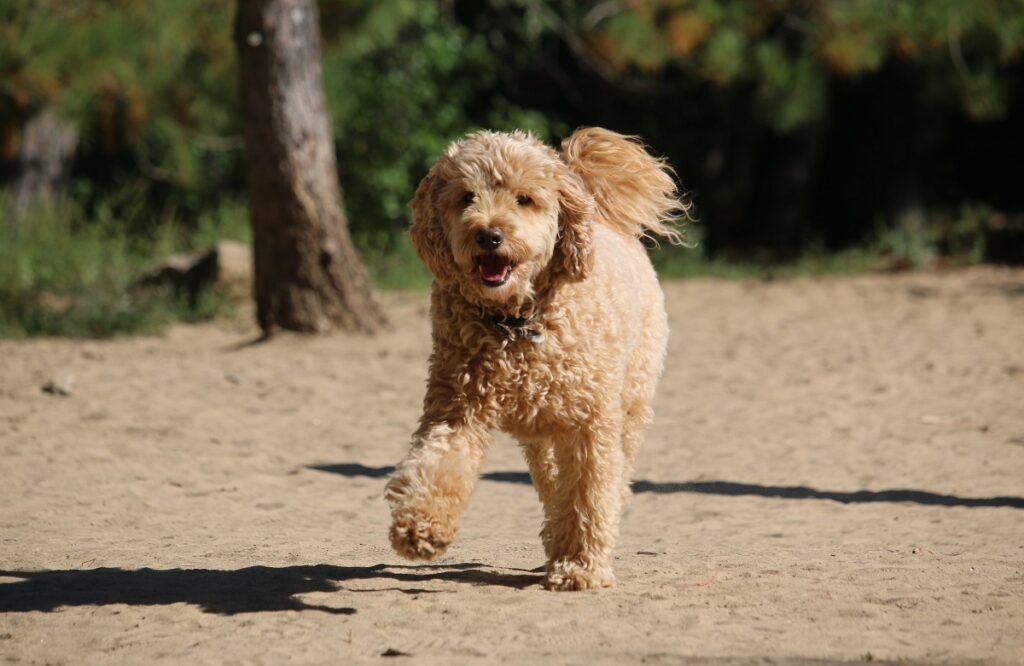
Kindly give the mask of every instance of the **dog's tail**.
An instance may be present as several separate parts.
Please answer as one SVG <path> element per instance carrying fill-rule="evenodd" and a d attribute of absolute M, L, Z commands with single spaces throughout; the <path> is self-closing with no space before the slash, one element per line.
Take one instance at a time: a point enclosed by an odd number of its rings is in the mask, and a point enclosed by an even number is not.
<path fill-rule="evenodd" d="M 677 189 L 673 171 L 665 159 L 652 156 L 638 137 L 624 136 L 603 128 L 579 128 L 561 144 L 563 157 L 570 168 L 580 176 L 595 198 L 599 215 L 605 224 L 624 234 L 635 237 L 658 235 L 675 244 L 683 244 L 683 237 L 675 223 L 681 218 L 688 218 L 691 206 Z"/>

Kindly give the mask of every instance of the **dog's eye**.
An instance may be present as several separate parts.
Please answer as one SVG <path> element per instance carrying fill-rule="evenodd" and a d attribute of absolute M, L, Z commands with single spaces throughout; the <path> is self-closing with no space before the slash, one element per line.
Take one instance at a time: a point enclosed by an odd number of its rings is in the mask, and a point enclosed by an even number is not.
<path fill-rule="evenodd" d="M 527 206 L 533 203 L 532 198 L 526 195 L 519 195 L 516 197 L 516 201 L 519 206 Z"/>
<path fill-rule="evenodd" d="M 462 202 L 464 207 L 470 206 L 475 200 L 475 193 L 471 192 L 467 192 L 463 195 Z"/>

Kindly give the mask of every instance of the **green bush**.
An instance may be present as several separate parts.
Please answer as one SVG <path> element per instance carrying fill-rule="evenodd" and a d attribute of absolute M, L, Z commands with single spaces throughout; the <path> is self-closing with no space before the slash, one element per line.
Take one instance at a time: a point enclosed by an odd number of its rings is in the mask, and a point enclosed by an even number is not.
<path fill-rule="evenodd" d="M 217 238 L 238 236 L 241 205 L 224 203 L 220 217 L 212 213 L 204 217 L 199 233 L 194 233 L 170 216 L 158 221 L 146 235 L 127 233 L 123 221 L 115 218 L 106 204 L 99 204 L 91 217 L 76 203 L 65 202 L 34 210 L 0 225 L 0 337 L 55 335 L 74 337 L 105 337 L 118 334 L 158 331 L 172 321 L 198 321 L 231 312 L 227 301 L 214 292 L 204 293 L 194 303 L 168 292 L 132 288 L 140 273 L 161 258 L 181 250 L 211 245 Z M 7 204 L 0 196 L 0 210 Z"/>
<path fill-rule="evenodd" d="M 333 27 L 334 16 L 324 15 L 324 31 L 330 36 L 337 30 L 341 31 L 326 45 L 323 57 L 323 78 L 330 109 L 350 226 L 361 247 L 378 251 L 398 250 L 408 222 L 407 204 L 420 180 L 449 141 L 484 126 L 497 129 L 525 128 L 547 137 L 551 130 L 543 115 L 507 103 L 496 92 L 499 65 L 485 38 L 443 18 L 437 4 L 418 0 L 364 0 L 348 3 L 353 12 L 344 28 Z M 474 115 L 473 108 L 485 110 Z"/>

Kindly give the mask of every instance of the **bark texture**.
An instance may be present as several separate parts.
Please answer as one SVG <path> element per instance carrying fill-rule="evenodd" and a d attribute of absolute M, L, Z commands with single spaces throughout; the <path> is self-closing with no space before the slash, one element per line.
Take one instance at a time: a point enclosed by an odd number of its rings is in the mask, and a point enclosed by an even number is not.
<path fill-rule="evenodd" d="M 321 77 L 318 17 L 314 0 L 239 0 L 235 28 L 235 38 L 240 58 L 243 114 L 254 245 L 254 286 L 259 324 L 266 334 L 278 329 L 317 333 L 336 328 L 372 333 L 386 325 L 385 317 L 373 297 L 364 266 L 351 241 L 343 208 Z"/>

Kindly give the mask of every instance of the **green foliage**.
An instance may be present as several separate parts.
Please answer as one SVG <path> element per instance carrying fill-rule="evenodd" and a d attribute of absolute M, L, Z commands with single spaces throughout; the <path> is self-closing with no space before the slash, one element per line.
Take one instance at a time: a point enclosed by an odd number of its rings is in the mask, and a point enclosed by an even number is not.
<path fill-rule="evenodd" d="M 820 248 L 812 248 L 794 260 L 782 262 L 773 261 L 725 260 L 706 257 L 700 250 L 701 228 L 692 226 L 687 229 L 687 234 L 694 241 L 692 246 L 665 246 L 652 249 L 649 253 L 660 278 L 715 278 L 741 280 L 764 279 L 785 279 L 824 275 L 847 275 L 880 270 L 890 265 L 890 259 L 877 243 L 836 253 L 827 252 Z"/>
<path fill-rule="evenodd" d="M 657 70 L 670 55 L 670 50 L 663 35 L 649 19 L 637 12 L 626 12 L 608 26 L 602 54 L 620 65 L 628 63 L 645 71 Z"/>
<path fill-rule="evenodd" d="M 203 211 L 199 218 L 195 230 L 188 235 L 187 246 L 193 250 L 206 250 L 215 246 L 219 240 L 234 240 L 246 243 L 251 243 L 252 237 L 249 215 L 249 206 L 244 202 L 237 199 L 225 199 L 220 202 L 217 207 Z"/>
<path fill-rule="evenodd" d="M 666 247 L 652 250 L 651 258 L 660 276 L 664 278 L 712 277 L 730 279 L 783 279 L 825 275 L 848 275 L 876 271 L 908 270 L 933 267 L 940 264 L 946 266 L 962 266 L 978 264 L 984 260 L 986 230 L 999 215 L 991 206 L 965 203 L 955 215 L 927 220 L 918 212 L 910 212 L 894 227 L 879 226 L 868 243 L 838 252 L 829 252 L 820 247 L 811 247 L 795 259 L 787 261 L 728 261 L 708 258 L 694 248 Z M 691 228 L 688 232 L 698 238 L 700 234 Z"/>
<path fill-rule="evenodd" d="M 408 235 L 400 234 L 385 248 L 366 246 L 361 249 L 363 257 L 367 264 L 372 282 L 379 288 L 387 290 L 406 290 L 421 291 L 429 289 L 433 278 L 429 271 L 417 256 Z"/>
<path fill-rule="evenodd" d="M 984 259 L 986 248 L 986 232 L 998 215 L 992 207 L 986 204 L 966 203 L 961 206 L 959 213 L 950 224 L 946 225 L 941 241 L 944 246 L 941 248 L 946 254 L 957 257 L 968 263 L 979 263 Z"/>
<path fill-rule="evenodd" d="M 0 11 L 0 62 L 6 94 L 0 96 L 0 129 L 16 127 L 37 108 L 54 105 L 81 130 L 80 160 L 90 180 L 76 184 L 75 197 L 87 207 L 104 198 L 129 228 L 147 227 L 152 215 L 172 214 L 189 224 L 201 226 L 204 214 L 219 207 L 223 191 L 242 196 L 242 147 L 238 105 L 238 72 L 232 33 L 234 0 L 135 0 L 67 2 L 60 0 L 9 0 Z M 409 220 L 406 204 L 431 163 L 449 141 L 474 129 L 523 127 L 547 136 L 550 126 L 543 114 L 515 106 L 496 93 L 498 62 L 484 39 L 441 15 L 437 4 L 426 0 L 352 0 L 321 3 L 323 79 L 331 116 L 350 225 L 361 246 L 388 249 Z M 120 206 L 111 199 L 129 190 L 138 194 L 146 210 Z"/>
<path fill-rule="evenodd" d="M 784 132 L 816 120 L 823 113 L 826 103 L 827 82 L 821 71 L 807 54 L 797 58 L 789 57 L 778 44 L 763 42 L 755 47 L 755 66 L 757 70 L 757 93 L 758 109 L 764 123 Z"/>
<path fill-rule="evenodd" d="M 36 108 L 55 106 L 81 130 L 82 152 L 99 160 L 111 160 L 122 154 L 128 154 L 147 180 L 170 185 L 183 195 L 218 182 L 210 176 L 225 170 L 224 160 L 235 161 L 240 143 L 220 139 L 238 134 L 235 62 L 230 27 L 234 4 L 231 0 L 136 0 L 69 2 L 61 0 L 7 0 L 0 12 L 0 70 L 5 80 L 5 95 L 0 98 L 0 118 L 30 116 Z"/>
<path fill-rule="evenodd" d="M 907 60 L 935 74 L 954 90 L 965 112 L 976 119 L 995 119 L 1006 112 L 1009 87 L 1015 83 L 1007 66 L 1019 59 L 1024 48 L 1024 4 L 1018 0 L 847 0 L 811 2 L 800 0 L 643 0 L 623 4 L 595 22 L 587 11 L 573 17 L 573 9 L 564 9 L 567 20 L 575 22 L 597 52 L 613 66 L 623 71 L 633 68 L 647 73 L 676 67 L 719 86 L 753 85 L 757 91 L 758 114 L 766 124 L 783 131 L 818 120 L 824 110 L 828 76 L 856 77 L 878 70 L 889 59 Z M 527 9 L 539 3 L 522 0 Z"/>
<path fill-rule="evenodd" d="M 931 266 L 941 259 L 947 265 L 966 265 L 980 263 L 985 258 L 987 233 L 1001 215 L 993 208 L 987 204 L 964 203 L 954 215 L 936 217 L 926 221 L 921 214 L 904 216 L 900 223 L 891 228 L 879 228 L 871 249 L 894 264 L 902 267 L 917 268 Z"/>
<path fill-rule="evenodd" d="M 542 115 L 516 107 L 494 94 L 499 66 L 483 38 L 443 18 L 436 3 L 413 0 L 364 0 L 347 4 L 355 10 L 349 24 L 337 30 L 336 43 L 326 45 L 323 57 L 324 84 L 330 106 L 351 227 L 363 248 L 391 249 L 409 220 L 407 206 L 417 184 L 447 143 L 471 130 L 486 127 L 501 129 L 526 128 L 545 136 L 549 131 Z M 329 35 L 336 31 L 327 14 L 325 28 Z M 484 113 L 472 115 L 473 107 L 483 107 Z"/>
<path fill-rule="evenodd" d="M 882 254 L 891 258 L 897 266 L 908 268 L 921 268 L 931 265 L 937 256 L 933 231 L 926 226 L 922 215 L 918 212 L 904 214 L 897 225 L 891 228 L 883 228 L 879 231 L 875 245 Z"/>
<path fill-rule="evenodd" d="M 205 220 L 201 233 L 193 237 L 179 222 L 166 217 L 146 235 L 126 234 L 124 222 L 112 216 L 110 206 L 101 202 L 93 216 L 87 216 L 79 205 L 64 203 L 29 212 L 21 219 L 0 224 L 0 337 L 55 335 L 78 337 L 105 337 L 124 333 L 157 332 L 172 321 L 198 321 L 231 312 L 227 301 L 215 292 L 205 293 L 193 304 L 171 294 L 133 289 L 132 284 L 142 270 L 151 266 L 159 258 L 212 239 L 237 235 L 239 204 L 224 205 L 221 218 L 212 213 Z M 0 195 L 0 207 L 7 204 Z"/>

